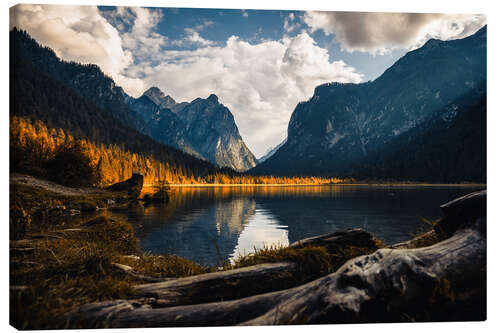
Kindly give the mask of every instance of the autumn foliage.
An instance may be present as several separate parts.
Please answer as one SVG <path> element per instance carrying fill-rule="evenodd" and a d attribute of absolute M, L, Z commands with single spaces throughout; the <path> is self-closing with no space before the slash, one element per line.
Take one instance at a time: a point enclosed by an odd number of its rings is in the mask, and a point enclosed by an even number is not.
<path fill-rule="evenodd" d="M 171 184 L 320 184 L 337 183 L 341 181 L 335 178 L 255 176 L 234 173 L 230 174 L 221 172 L 212 174 L 196 176 L 190 170 L 161 161 L 148 154 L 133 153 L 115 144 L 97 144 L 84 139 L 76 139 L 61 129 L 49 128 L 41 121 L 31 121 L 27 118 L 12 116 L 10 122 L 10 142 L 11 172 L 24 172 L 51 179 L 60 183 L 70 185 L 94 185 L 105 186 L 129 178 L 133 171 L 139 171 L 144 175 L 146 184 L 156 184 L 159 180 L 166 181 Z"/>

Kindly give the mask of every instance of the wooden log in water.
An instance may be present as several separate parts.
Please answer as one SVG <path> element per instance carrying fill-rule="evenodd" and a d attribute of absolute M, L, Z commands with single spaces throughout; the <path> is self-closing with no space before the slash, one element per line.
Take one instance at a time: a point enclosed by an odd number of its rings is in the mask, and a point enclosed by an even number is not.
<path fill-rule="evenodd" d="M 136 295 L 140 297 L 152 297 L 160 300 L 161 306 L 169 306 L 211 302 L 227 300 L 245 297 L 257 294 L 286 288 L 292 286 L 295 281 L 293 277 L 298 269 L 296 263 L 286 262 L 279 263 L 269 263 L 220 272 L 209 273 L 158 283 L 145 284 L 136 286 Z"/>

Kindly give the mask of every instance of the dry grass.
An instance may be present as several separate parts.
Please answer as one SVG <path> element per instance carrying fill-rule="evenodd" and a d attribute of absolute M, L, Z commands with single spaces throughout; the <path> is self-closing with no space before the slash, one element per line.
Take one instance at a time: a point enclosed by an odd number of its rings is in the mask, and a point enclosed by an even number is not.
<path fill-rule="evenodd" d="M 191 276 L 206 273 L 213 271 L 212 268 L 202 266 L 190 260 L 173 255 L 163 255 L 141 254 L 138 258 L 126 257 L 121 257 L 118 262 L 132 267 L 135 272 L 150 276 L 159 277 L 169 277 L 173 278 Z"/>
<path fill-rule="evenodd" d="M 299 273 L 296 277 L 298 284 L 326 275 L 335 271 L 347 261 L 356 257 L 372 253 L 378 249 L 386 246 L 381 242 L 376 242 L 375 247 L 339 246 L 333 251 L 328 251 L 324 246 L 307 246 L 294 248 L 290 247 L 274 245 L 269 246 L 259 249 L 255 249 L 254 253 L 237 257 L 231 268 L 236 268 L 250 266 L 263 263 L 289 261 L 297 263 L 299 267 Z"/>

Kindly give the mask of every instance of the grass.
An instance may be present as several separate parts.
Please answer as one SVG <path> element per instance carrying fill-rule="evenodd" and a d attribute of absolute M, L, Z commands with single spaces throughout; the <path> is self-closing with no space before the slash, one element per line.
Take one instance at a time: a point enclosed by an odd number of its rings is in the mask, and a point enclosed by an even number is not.
<path fill-rule="evenodd" d="M 231 268 L 236 268 L 250 266 L 263 263 L 281 262 L 288 261 L 298 264 L 298 273 L 295 277 L 297 282 L 297 285 L 334 272 L 347 261 L 358 256 L 369 254 L 385 246 L 382 242 L 376 241 L 374 246 L 361 247 L 348 245 L 342 246 L 338 246 L 334 251 L 328 250 L 322 246 L 316 246 L 290 247 L 279 245 L 266 246 L 259 249 L 255 249 L 254 253 L 239 256 L 235 260 Z"/>
<path fill-rule="evenodd" d="M 81 305 L 91 302 L 134 297 L 134 284 L 143 282 L 115 267 L 113 263 L 129 264 L 136 272 L 152 276 L 165 277 L 181 277 L 208 272 L 210 270 L 189 260 L 173 256 L 154 256 L 140 253 L 137 239 L 129 223 L 111 220 L 103 215 L 81 224 L 77 230 L 57 233 L 53 231 L 47 234 L 46 238 L 31 240 L 27 247 L 17 246 L 15 241 L 11 243 L 11 286 L 22 286 L 16 291 L 11 291 L 11 323 L 19 329 L 64 328 L 63 314 Z M 29 251 L 18 251 L 19 248 L 33 249 Z M 139 255 L 136 259 L 133 255 Z"/>
<path fill-rule="evenodd" d="M 11 292 L 11 322 L 15 327 L 24 329 L 55 328 L 61 328 L 64 322 L 57 322 L 54 318 L 60 318 L 62 314 L 77 306 L 88 302 L 130 297 L 133 293 L 133 279 L 111 265 L 122 253 L 137 253 L 137 241 L 129 224 L 122 222 L 105 220 L 107 221 L 82 230 L 63 234 L 50 233 L 51 237 L 32 241 L 28 248 L 33 251 L 17 251 L 18 247 L 11 243 L 11 270 L 10 275 L 11 285 L 22 286 L 24 290 Z"/>
<path fill-rule="evenodd" d="M 213 269 L 200 265 L 190 260 L 173 255 L 154 255 L 146 253 L 147 254 L 142 254 L 136 258 L 132 257 L 121 257 L 118 262 L 132 267 L 135 272 L 149 276 L 171 278 L 184 277 L 206 273 L 213 271 Z"/>
<path fill-rule="evenodd" d="M 77 210 L 80 212 L 95 212 L 97 207 L 103 208 L 108 206 L 110 202 L 125 204 L 130 198 L 124 193 L 103 192 L 85 196 L 67 196 L 59 194 L 36 187 L 19 184 L 10 184 L 10 239 L 20 239 L 31 233 L 67 226 L 69 222 L 68 215 L 71 210 Z"/>
<path fill-rule="evenodd" d="M 423 227 L 421 231 L 414 233 L 410 234 L 411 238 L 406 244 L 406 248 L 417 248 L 429 246 L 433 245 L 447 238 L 447 235 L 439 228 L 439 224 L 440 220 L 432 221 L 420 216 L 421 221 L 428 227 Z"/>

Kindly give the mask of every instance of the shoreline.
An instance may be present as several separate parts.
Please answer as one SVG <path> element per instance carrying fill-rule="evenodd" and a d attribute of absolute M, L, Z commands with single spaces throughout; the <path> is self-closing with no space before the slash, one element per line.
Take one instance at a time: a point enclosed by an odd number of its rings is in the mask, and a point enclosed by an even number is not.
<path fill-rule="evenodd" d="M 488 184 L 478 183 L 462 183 L 464 184 L 456 183 L 338 183 L 336 184 L 169 184 L 170 187 L 180 188 L 187 187 L 257 187 L 316 187 L 320 186 L 324 187 L 329 186 L 364 186 L 371 187 L 369 186 L 378 187 L 403 187 L 407 186 L 422 187 L 486 187 Z M 144 184 L 144 187 L 149 188 L 153 187 L 153 184 Z"/>

